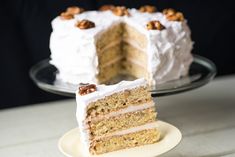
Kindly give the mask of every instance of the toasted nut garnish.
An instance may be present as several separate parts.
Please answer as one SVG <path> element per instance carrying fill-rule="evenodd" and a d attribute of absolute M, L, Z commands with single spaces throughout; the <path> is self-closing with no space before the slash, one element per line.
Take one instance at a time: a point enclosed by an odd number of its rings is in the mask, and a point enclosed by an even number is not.
<path fill-rule="evenodd" d="M 95 23 L 94 23 L 91 21 L 84 19 L 85 20 L 78 21 L 76 25 L 78 28 L 83 29 L 87 29 L 95 27 Z"/>
<path fill-rule="evenodd" d="M 164 9 L 163 12 L 164 16 L 165 15 L 171 16 L 174 15 L 176 12 L 177 11 L 171 8 L 167 8 L 169 9 Z"/>
<path fill-rule="evenodd" d="M 129 16 L 130 15 L 126 7 L 124 6 L 117 6 L 112 9 L 113 14 L 114 14 L 118 16 L 126 16 L 124 15 Z"/>
<path fill-rule="evenodd" d="M 68 7 L 66 11 L 67 12 L 70 14 L 75 15 L 75 14 L 79 14 L 85 11 L 83 8 L 75 6 L 71 6 L 73 7 Z"/>
<path fill-rule="evenodd" d="M 164 8 L 163 13 L 169 21 L 183 21 L 184 19 L 184 17 L 182 13 L 175 10 L 171 8 L 169 9 L 165 9 Z"/>
<path fill-rule="evenodd" d="M 148 30 L 161 30 L 165 29 L 165 25 L 164 27 L 159 21 L 151 21 L 149 22 L 148 22 L 146 26 Z"/>
<path fill-rule="evenodd" d="M 140 13 L 141 12 L 145 12 L 152 13 L 157 11 L 157 8 L 154 6 L 150 5 L 146 5 L 139 8 Z"/>
<path fill-rule="evenodd" d="M 60 15 L 60 18 L 64 20 L 66 20 L 73 19 L 75 14 L 79 14 L 85 11 L 83 10 L 85 9 L 78 7 L 74 6 L 72 7 L 68 7 L 64 13 L 63 11 Z"/>
<path fill-rule="evenodd" d="M 78 84 L 80 85 L 79 90 L 79 94 L 81 95 L 85 95 L 96 91 L 97 89 L 95 84 L 90 84 L 86 83 L 88 84 Z"/>
<path fill-rule="evenodd" d="M 104 5 L 100 7 L 99 10 L 101 11 L 105 11 L 114 9 L 116 7 L 113 5 Z"/>
<path fill-rule="evenodd" d="M 74 15 L 70 14 L 67 12 L 63 12 L 60 14 L 60 18 L 63 20 L 69 20 L 74 18 Z"/>

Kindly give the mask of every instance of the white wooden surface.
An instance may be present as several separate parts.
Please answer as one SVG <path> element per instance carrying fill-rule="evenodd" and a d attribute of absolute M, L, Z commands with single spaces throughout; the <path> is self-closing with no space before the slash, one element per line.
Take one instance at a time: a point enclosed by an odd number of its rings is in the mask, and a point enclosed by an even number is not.
<path fill-rule="evenodd" d="M 205 86 L 196 90 L 172 96 L 156 98 L 159 116 L 159 119 L 170 123 L 178 127 L 183 132 L 183 140 L 175 149 L 161 156 L 164 157 L 235 157 L 235 76 L 217 78 L 216 80 Z M 75 109 L 76 107 L 75 100 L 71 100 L 54 102 L 34 105 L 4 110 L 0 110 L 0 157 L 63 157 L 57 147 L 58 139 L 67 131 L 77 126 L 75 115 Z"/>

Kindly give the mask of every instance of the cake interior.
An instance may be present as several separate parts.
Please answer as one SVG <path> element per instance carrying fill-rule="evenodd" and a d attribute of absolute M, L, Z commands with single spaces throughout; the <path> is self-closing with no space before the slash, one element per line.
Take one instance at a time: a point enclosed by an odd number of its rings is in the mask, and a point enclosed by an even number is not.
<path fill-rule="evenodd" d="M 160 133 L 158 129 L 154 128 L 155 129 L 147 129 L 139 131 L 132 133 L 110 137 L 105 138 L 96 140 L 92 142 L 90 149 L 90 152 L 93 154 L 101 154 L 109 152 L 116 151 L 121 149 L 125 149 L 143 145 L 156 143 L 160 138 Z"/>
<path fill-rule="evenodd" d="M 132 89 L 128 89 L 109 95 L 94 102 L 90 102 L 87 106 L 87 112 L 86 119 L 84 123 L 88 131 L 90 143 L 89 146 L 89 151 L 93 154 L 100 154 L 117 150 L 134 147 L 142 145 L 151 144 L 157 142 L 160 138 L 160 133 L 158 129 L 153 125 L 156 121 L 157 117 L 157 114 L 153 100 L 149 91 L 149 86 L 141 86 Z"/>
<path fill-rule="evenodd" d="M 119 75 L 127 75 L 131 76 L 135 78 L 139 78 L 143 77 L 148 80 L 149 75 L 147 71 L 147 56 L 146 52 L 147 46 L 147 40 L 145 35 L 141 33 L 133 27 L 125 23 L 118 23 L 113 25 L 109 28 L 101 33 L 98 37 L 96 43 L 97 52 L 99 65 L 98 70 L 99 72 L 97 76 L 99 83 L 107 83 L 114 78 Z"/>

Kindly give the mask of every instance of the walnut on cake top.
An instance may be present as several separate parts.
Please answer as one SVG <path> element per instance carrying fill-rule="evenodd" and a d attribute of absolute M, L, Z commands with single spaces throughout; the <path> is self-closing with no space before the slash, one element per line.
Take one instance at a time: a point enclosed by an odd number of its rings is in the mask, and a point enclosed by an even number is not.
<path fill-rule="evenodd" d="M 149 21 L 146 26 L 147 29 L 150 30 L 161 30 L 165 29 L 165 25 L 164 27 L 160 22 L 160 21 L 155 20 L 153 21 Z"/>
<path fill-rule="evenodd" d="M 176 11 L 175 9 L 169 8 L 170 9 L 165 9 L 164 8 L 163 13 L 169 21 L 183 21 L 184 19 L 183 13 Z"/>
<path fill-rule="evenodd" d="M 69 20 L 74 18 L 74 15 L 79 14 L 85 11 L 83 8 L 75 6 L 71 6 L 73 7 L 68 7 L 64 13 L 63 11 L 60 15 L 61 19 L 65 20 Z"/>
<path fill-rule="evenodd" d="M 77 27 L 81 29 L 89 29 L 95 27 L 95 23 L 89 20 L 85 19 L 84 19 L 80 21 L 79 20 L 76 24 L 76 28 Z"/>
<path fill-rule="evenodd" d="M 140 12 L 144 12 L 153 13 L 157 11 L 157 8 L 155 6 L 149 5 L 143 5 L 145 6 L 141 6 L 139 9 Z"/>
<path fill-rule="evenodd" d="M 81 96 L 84 95 L 91 93 L 96 91 L 97 89 L 95 84 L 84 83 L 80 83 L 79 86 L 78 91 L 79 89 L 79 93 Z"/>
<path fill-rule="evenodd" d="M 113 14 L 115 14 L 117 16 L 129 16 L 130 15 L 127 8 L 124 6 L 117 6 L 112 9 Z"/>

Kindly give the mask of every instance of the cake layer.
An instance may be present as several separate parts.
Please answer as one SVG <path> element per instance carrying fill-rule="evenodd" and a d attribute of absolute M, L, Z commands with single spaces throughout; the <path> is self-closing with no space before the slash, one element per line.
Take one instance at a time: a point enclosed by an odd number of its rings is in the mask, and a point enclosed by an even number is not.
<path fill-rule="evenodd" d="M 134 147 L 148 144 L 152 144 L 156 142 L 160 139 L 160 132 L 158 131 L 159 130 L 155 128 L 153 129 L 148 129 L 135 132 L 127 134 L 114 136 L 100 139 L 92 141 L 90 148 L 90 152 L 93 154 L 100 154 L 115 151 L 117 150 L 130 148 Z"/>
<path fill-rule="evenodd" d="M 94 117 L 98 115 L 103 115 L 108 114 L 108 113 L 117 111 L 121 109 L 127 108 L 129 106 L 136 105 L 140 105 L 144 103 L 147 103 L 152 101 L 151 93 L 149 92 L 148 91 L 148 87 L 144 86 L 140 86 L 142 87 L 135 88 L 131 90 L 127 89 L 123 91 L 107 96 L 104 98 L 100 99 L 95 102 L 91 102 L 87 107 L 87 117 Z"/>
<path fill-rule="evenodd" d="M 100 84 L 104 83 L 110 80 L 116 76 L 120 73 L 121 68 L 120 63 L 121 65 L 121 60 L 116 60 L 115 62 L 110 64 L 110 65 L 104 67 L 100 67 L 99 70 L 99 72 L 97 76 L 98 79 Z"/>
<path fill-rule="evenodd" d="M 104 48 L 105 50 L 105 46 L 106 48 L 108 44 L 112 41 L 120 40 L 122 35 L 123 30 L 122 28 L 122 24 L 121 24 L 117 22 L 117 23 L 114 24 L 107 29 L 102 31 L 102 32 L 97 35 L 98 36 L 96 42 L 96 47 L 98 54 L 100 51 L 101 53 Z"/>
<path fill-rule="evenodd" d="M 98 56 L 99 64 L 99 72 L 98 77 L 100 81 L 100 82 L 105 83 L 109 81 L 111 79 L 120 74 L 128 74 L 133 76 L 136 78 L 140 77 L 144 77 L 148 80 L 147 63 L 147 58 L 146 53 L 140 50 L 125 42 L 122 42 L 109 48 L 102 52 L 102 53 L 103 54 Z M 108 72 L 110 75 L 106 76 Z"/>
<path fill-rule="evenodd" d="M 99 41 L 98 45 L 99 44 L 106 42 L 108 43 L 101 48 L 97 48 L 97 51 L 99 63 L 99 68 L 98 81 L 104 83 L 109 82 L 113 78 L 114 78 L 120 74 L 129 74 L 137 78 L 144 77 L 147 79 L 149 75 L 147 71 L 147 65 L 148 67 L 147 58 L 147 54 L 143 51 L 147 49 L 147 40 L 145 36 L 137 31 L 136 29 L 124 23 L 120 23 L 113 26 L 109 29 L 103 32 L 100 36 L 103 41 Z M 108 41 L 106 39 L 109 35 L 111 37 L 116 37 L 120 35 L 118 39 Z M 120 62 L 115 64 L 114 62 L 122 58 L 124 58 Z M 113 72 L 112 69 L 117 69 L 120 71 Z M 106 76 L 108 72 L 112 72 L 110 76 Z M 108 35 L 108 34 L 112 30 L 112 34 Z M 116 41 L 121 40 L 119 43 Z M 102 71 L 102 67 L 104 68 Z"/>
<path fill-rule="evenodd" d="M 107 50 L 119 44 L 121 45 L 122 39 L 121 41 L 121 37 L 120 39 L 116 39 L 113 41 L 111 41 L 105 45 L 106 46 L 101 49 L 97 49 L 97 55 L 101 55 Z"/>
<path fill-rule="evenodd" d="M 135 41 L 135 42 L 140 48 L 145 49 L 146 49 L 148 45 L 148 41 L 145 34 L 141 33 L 135 28 L 131 26 L 126 23 L 124 24 L 123 25 L 123 33 L 122 35 L 123 39 L 128 40 L 128 39 L 131 40 Z"/>
<path fill-rule="evenodd" d="M 109 81 L 111 79 L 120 74 L 130 74 L 135 77 L 144 77 L 147 79 L 148 74 L 147 73 L 147 54 L 139 49 L 134 47 L 128 43 L 127 43 L 123 41 L 121 43 L 115 42 L 116 44 L 113 45 L 107 49 L 104 50 L 106 51 L 100 50 L 103 52 L 98 55 L 99 68 L 99 72 L 98 77 L 100 81 L 100 82 L 105 83 Z M 130 65 L 125 63 L 130 62 L 133 67 L 130 67 Z M 110 71 L 111 70 L 111 75 L 107 76 L 106 76 Z M 112 70 L 113 68 L 113 70 L 118 69 L 118 71 L 114 72 Z M 136 70 L 132 71 L 130 71 L 134 68 L 137 68 Z M 138 66 L 134 66 L 136 63 Z M 139 66 L 141 68 L 139 70 L 138 68 Z M 135 72 L 138 70 L 140 72 Z"/>
<path fill-rule="evenodd" d="M 128 74 L 133 76 L 137 78 L 142 77 L 147 79 L 149 76 L 149 75 L 145 68 L 137 63 L 137 65 L 135 62 L 126 60 L 123 63 L 124 68 L 125 66 L 125 70 L 123 70 L 124 75 L 125 74 Z"/>
<path fill-rule="evenodd" d="M 142 110 L 139 110 L 134 112 L 130 112 L 116 116 L 112 117 L 108 117 L 103 119 L 98 120 L 100 121 L 91 122 L 93 121 L 88 122 L 89 129 L 91 136 L 91 138 L 95 136 L 104 136 L 113 132 L 127 129 L 131 127 L 134 127 L 142 125 L 146 123 L 148 123 L 156 121 L 156 118 L 157 114 L 154 107 L 153 107 Z"/>
<path fill-rule="evenodd" d="M 118 44 L 114 45 L 111 47 L 102 52 L 99 56 L 98 54 L 98 58 L 99 68 L 101 67 L 108 66 L 108 64 L 114 60 L 116 60 L 124 57 L 122 55 L 122 50 L 121 43 L 116 43 Z"/>
<path fill-rule="evenodd" d="M 146 52 L 144 52 L 140 50 L 132 45 L 126 42 L 123 42 L 122 44 L 123 48 L 122 46 L 123 53 L 127 61 L 128 60 L 138 62 L 138 64 L 145 68 L 147 71 L 147 56 Z"/>
<path fill-rule="evenodd" d="M 90 119 L 90 121 L 95 122 L 99 121 L 103 119 L 112 117 L 127 113 L 132 112 L 133 112 L 146 109 L 150 108 L 155 106 L 155 104 L 152 100 L 152 102 L 146 103 L 144 103 L 140 105 L 135 105 L 129 106 L 123 109 L 121 109 L 115 112 L 111 112 L 107 114 L 103 115 L 99 115 L 95 117 L 97 118 L 94 119 Z"/>

